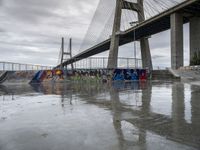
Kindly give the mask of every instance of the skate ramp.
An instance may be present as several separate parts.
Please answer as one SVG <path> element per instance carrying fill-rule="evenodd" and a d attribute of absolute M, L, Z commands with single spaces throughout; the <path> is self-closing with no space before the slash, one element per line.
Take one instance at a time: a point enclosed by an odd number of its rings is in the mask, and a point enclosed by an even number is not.
<path fill-rule="evenodd" d="M 1 74 L 0 79 L 0 84 L 14 84 L 25 83 L 29 83 L 33 77 L 35 75 L 36 71 L 8 71 L 0 73 Z"/>
<path fill-rule="evenodd" d="M 1 85 L 4 81 L 5 83 L 6 78 L 7 80 L 8 72 L 6 71 L 2 71 L 4 72 L 0 72 L 0 83 Z"/>

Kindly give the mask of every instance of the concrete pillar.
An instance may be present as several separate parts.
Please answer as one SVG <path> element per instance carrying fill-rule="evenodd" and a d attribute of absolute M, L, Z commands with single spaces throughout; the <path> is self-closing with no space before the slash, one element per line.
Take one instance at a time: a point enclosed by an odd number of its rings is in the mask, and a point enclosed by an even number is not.
<path fill-rule="evenodd" d="M 122 5 L 123 1 L 121 0 L 116 0 L 116 6 L 114 23 L 112 36 L 111 39 L 110 50 L 109 54 L 108 67 L 106 68 L 116 68 L 117 66 L 118 51 L 119 43 L 119 34 L 115 34 L 120 32 L 120 28 L 121 18 L 122 8 L 125 9 L 129 9 L 127 8 L 123 8 Z M 140 41 L 141 51 L 143 68 L 149 68 L 151 71 L 153 68 L 152 63 L 150 50 L 149 46 L 149 42 L 147 38 L 144 37 L 140 39 Z M 138 21 L 141 22 L 145 20 L 144 10 L 143 1 L 144 0 L 137 0 L 137 4 L 139 5 L 132 4 L 134 5 L 132 6 L 139 7 L 136 9 L 132 11 L 137 11 L 138 15 Z"/>
<path fill-rule="evenodd" d="M 151 55 L 150 50 L 148 38 L 143 37 L 143 38 L 140 39 L 141 54 L 142 58 L 142 62 L 143 68 L 150 68 L 148 69 L 153 70 Z M 144 0 L 138 0 L 138 21 L 141 22 L 145 20 L 144 10 L 143 1 Z"/>
<path fill-rule="evenodd" d="M 174 136 L 175 136 L 181 133 L 182 131 L 183 126 L 184 128 L 185 122 L 185 99 L 184 84 L 177 83 L 177 84 L 175 83 L 172 87 L 172 115 L 173 123 L 172 121 L 173 132 Z"/>
<path fill-rule="evenodd" d="M 61 64 L 60 69 L 63 69 L 64 68 L 63 64 L 64 58 L 64 37 L 62 37 L 61 48 Z"/>
<path fill-rule="evenodd" d="M 120 28 L 121 21 L 122 5 L 122 0 L 116 0 L 116 6 L 114 22 L 112 35 L 111 40 L 110 49 L 109 53 L 108 64 L 107 68 L 111 69 L 116 68 L 118 64 L 117 65 L 118 58 L 118 54 L 119 40 L 120 34 L 119 36 Z"/>
<path fill-rule="evenodd" d="M 200 17 L 194 17 L 190 19 L 190 63 L 193 58 L 195 53 L 198 53 L 196 54 L 200 53 Z"/>
<path fill-rule="evenodd" d="M 151 110 L 151 106 L 152 90 L 152 83 L 150 82 L 146 83 L 141 83 L 139 84 L 145 89 L 142 89 L 142 95 L 141 99 L 142 103 L 140 117 L 141 118 L 145 120 L 148 120 L 149 115 L 150 117 Z M 146 124 L 145 123 L 141 123 L 140 127 L 139 128 L 139 142 L 141 145 L 141 149 L 147 149 L 147 135 L 146 131 L 142 130 L 144 129 Z M 137 83 L 132 83 L 135 84 Z M 140 84 L 145 84 L 143 85 Z"/>
<path fill-rule="evenodd" d="M 142 105 L 141 109 L 143 117 L 144 119 L 147 115 L 148 117 L 151 110 L 151 106 L 150 108 L 151 105 L 152 91 L 152 83 L 150 82 L 146 83 L 147 82 L 139 84 L 143 87 L 145 88 L 143 89 L 142 90 Z M 141 85 L 144 84 L 143 86 Z"/>
<path fill-rule="evenodd" d="M 124 140 L 125 142 L 124 135 L 122 129 L 121 121 L 122 106 L 120 102 L 120 100 L 119 91 L 112 86 L 113 87 L 108 87 L 110 88 L 111 106 L 113 114 L 112 113 L 113 117 L 113 125 L 117 135 L 119 143 L 119 147 L 120 149 L 124 149 Z"/>
<path fill-rule="evenodd" d="M 143 68 L 148 68 L 149 70 L 153 70 L 151 55 L 149 46 L 149 42 L 147 38 L 141 38 L 140 41 L 141 50 L 142 64 Z"/>
<path fill-rule="evenodd" d="M 69 56 L 70 54 L 70 60 L 72 57 L 72 39 L 71 37 L 69 42 L 70 44 L 69 48 L 70 48 Z M 74 70 L 74 66 L 72 62 L 71 65 L 71 69 Z"/>
<path fill-rule="evenodd" d="M 183 17 L 182 15 L 178 13 L 173 13 L 175 14 L 171 14 L 171 68 L 174 69 L 178 69 L 178 68 L 183 66 Z"/>
<path fill-rule="evenodd" d="M 191 88 L 191 113 L 192 117 L 191 115 L 192 128 L 194 132 L 192 133 L 197 134 L 198 134 L 198 137 L 200 137 L 200 129 L 199 131 L 200 123 L 200 101 L 199 99 L 200 95 L 199 88 L 195 87 L 197 86 L 192 85 Z"/>

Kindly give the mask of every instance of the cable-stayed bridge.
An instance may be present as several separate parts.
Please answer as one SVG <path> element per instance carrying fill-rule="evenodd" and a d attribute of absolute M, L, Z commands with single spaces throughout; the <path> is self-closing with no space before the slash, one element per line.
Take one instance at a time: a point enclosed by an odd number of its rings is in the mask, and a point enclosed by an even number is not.
<path fill-rule="evenodd" d="M 146 68 L 152 69 L 151 50 L 150 52 L 148 37 L 154 34 L 159 33 L 166 30 L 171 29 L 171 65 L 172 69 L 177 69 L 183 65 L 184 58 L 183 53 L 183 24 L 190 22 L 190 58 L 191 60 L 196 52 L 197 54 L 200 50 L 200 0 L 139 0 L 133 1 L 129 0 L 112 0 L 107 3 L 107 10 L 103 8 L 103 3 L 106 3 L 105 0 L 100 0 L 100 1 L 87 33 L 80 48 L 80 53 L 67 60 L 61 64 L 56 67 L 66 66 L 72 63 L 109 50 L 108 68 L 113 68 L 117 67 L 118 50 L 119 46 L 127 44 L 134 41 L 140 41 L 141 53 L 143 67 Z M 110 6 L 115 6 L 112 7 L 107 15 L 103 17 L 101 14 L 105 15 L 105 12 L 108 11 Z M 100 31 L 97 29 L 101 28 Z M 134 24 L 134 26 L 130 26 Z"/>

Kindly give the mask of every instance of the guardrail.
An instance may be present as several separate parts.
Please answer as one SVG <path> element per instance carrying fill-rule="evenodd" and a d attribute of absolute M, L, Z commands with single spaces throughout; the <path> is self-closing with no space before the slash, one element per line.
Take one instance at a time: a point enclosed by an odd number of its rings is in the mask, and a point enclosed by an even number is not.
<path fill-rule="evenodd" d="M 165 70 L 169 70 L 171 68 L 167 67 L 159 66 L 155 66 L 154 65 L 153 70 L 161 70 L 159 71 Z"/>
<path fill-rule="evenodd" d="M 34 70 L 46 70 L 51 69 L 54 67 L 50 66 L 37 65 L 31 64 L 24 64 L 20 63 L 6 62 L 0 62 L 0 71 L 27 71 L 31 70 L 29 71 Z"/>
<path fill-rule="evenodd" d="M 184 67 L 180 67 L 179 70 L 187 70 L 185 71 L 190 70 L 196 70 L 200 71 L 200 66 L 186 66 Z"/>
<path fill-rule="evenodd" d="M 74 69 L 100 69 L 107 68 L 108 61 L 108 57 L 89 57 L 89 58 L 77 60 L 73 63 Z M 120 57 L 118 59 L 118 68 L 142 68 L 142 60 L 140 59 Z M 70 66 L 72 65 L 68 65 L 68 68 L 72 67 Z"/>
<path fill-rule="evenodd" d="M 81 60 L 77 60 L 74 64 L 73 62 L 74 68 L 75 69 L 102 69 L 107 68 L 108 60 L 108 58 L 106 57 L 91 57 Z M 10 62 L 1 62 L 0 60 L 0 71 L 20 71 L 37 70 L 50 70 L 54 68 L 53 66 L 48 66 L 31 64 L 27 64 Z M 118 68 L 142 68 L 142 63 L 141 59 L 119 57 L 118 60 Z M 72 66 L 70 65 L 69 65 L 70 67 Z"/>

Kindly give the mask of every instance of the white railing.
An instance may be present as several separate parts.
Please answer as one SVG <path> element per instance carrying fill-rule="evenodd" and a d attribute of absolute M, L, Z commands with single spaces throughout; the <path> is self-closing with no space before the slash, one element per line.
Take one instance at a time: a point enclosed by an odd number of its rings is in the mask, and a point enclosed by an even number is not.
<path fill-rule="evenodd" d="M 24 64 L 20 63 L 6 62 L 0 62 L 0 71 L 21 71 L 36 70 L 46 70 L 54 68 L 51 66 L 35 65 L 33 64 Z"/>
<path fill-rule="evenodd" d="M 106 57 L 91 57 L 84 59 L 76 60 L 74 64 L 73 62 L 74 69 L 102 69 L 107 68 L 108 60 L 108 58 Z M 120 57 L 118 59 L 118 68 L 142 68 L 142 63 L 141 59 L 130 58 Z M 68 65 L 68 67 L 71 67 L 71 65 Z"/>
<path fill-rule="evenodd" d="M 190 66 L 180 67 L 179 70 L 196 70 L 200 71 L 200 66 L 199 65 L 197 66 Z"/>

